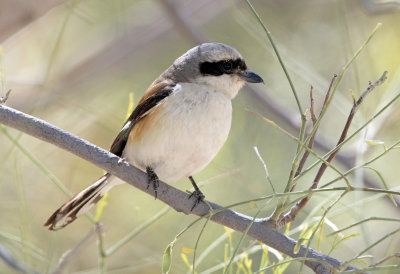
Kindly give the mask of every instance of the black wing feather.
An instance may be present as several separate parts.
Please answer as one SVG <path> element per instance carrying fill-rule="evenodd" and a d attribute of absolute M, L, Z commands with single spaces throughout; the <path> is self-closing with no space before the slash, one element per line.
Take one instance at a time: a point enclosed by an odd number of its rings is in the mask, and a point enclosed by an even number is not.
<path fill-rule="evenodd" d="M 146 115 L 146 113 L 161 102 L 161 101 L 167 97 L 172 93 L 173 89 L 172 87 L 168 87 L 148 98 L 137 106 L 132 113 L 125 123 L 123 128 L 118 135 L 111 146 L 110 152 L 120 157 L 122 156 L 123 151 L 125 147 L 130 133 L 138 121 Z"/>

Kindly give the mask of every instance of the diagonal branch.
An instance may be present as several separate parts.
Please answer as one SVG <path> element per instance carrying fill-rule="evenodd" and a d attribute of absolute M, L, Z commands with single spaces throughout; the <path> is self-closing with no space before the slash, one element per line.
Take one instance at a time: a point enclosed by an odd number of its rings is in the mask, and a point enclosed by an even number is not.
<path fill-rule="evenodd" d="M 345 125 L 338 142 L 336 146 L 338 148 L 327 158 L 326 162 L 331 163 L 339 151 L 341 147 L 341 143 L 345 140 L 351 124 L 355 114 L 361 104 L 367 95 L 377 86 L 381 85 L 387 78 L 387 71 L 384 71 L 381 77 L 374 83 L 370 83 L 364 92 L 360 96 L 358 100 L 353 102 L 353 106 L 350 112 Z M 278 227 L 280 227 L 288 223 L 293 221 L 301 210 L 303 209 L 310 199 L 312 195 L 310 194 L 298 202 L 279 220 Z M 316 189 L 321 179 L 327 168 L 327 164 L 323 162 L 320 167 L 316 175 L 310 188 L 310 190 Z"/>
<path fill-rule="evenodd" d="M 147 189 L 147 175 L 124 160 L 109 152 L 39 119 L 0 104 L 0 122 L 8 126 L 19 130 L 72 153 L 86 160 L 118 177 L 133 186 L 153 196 L 154 196 L 154 189 Z M 247 235 L 293 258 L 306 257 L 311 258 L 304 263 L 317 273 L 332 273 L 331 267 L 338 269 L 343 265 L 339 260 L 318 252 L 312 249 L 307 249 L 303 244 L 297 253 L 293 252 L 297 242 L 293 239 L 286 236 L 270 226 L 265 225 L 265 219 L 256 219 L 254 222 L 253 218 L 239 213 L 229 209 L 225 209 L 214 214 L 211 218 L 212 221 L 228 227 L 240 232 L 245 232 L 253 221 L 253 223 L 247 233 Z M 161 181 L 158 190 L 158 199 L 178 211 L 187 214 L 193 214 L 199 216 L 205 216 L 210 213 L 209 208 L 205 203 L 200 203 L 192 212 L 191 209 L 193 202 L 189 198 L 188 194 L 169 185 Z M 223 208 L 220 205 L 209 202 L 213 209 L 216 210 Z M 348 265 L 347 270 L 356 269 Z"/>
<path fill-rule="evenodd" d="M 310 96 L 310 109 L 311 119 L 313 126 L 317 126 L 317 130 L 315 130 L 308 142 L 308 146 L 311 150 L 314 144 L 315 138 L 319 125 L 316 125 L 317 117 L 316 119 L 314 108 L 314 99 L 312 94 L 313 88 L 311 85 Z M 331 93 L 332 89 L 334 83 L 337 78 L 338 77 L 335 73 L 331 80 L 329 87 L 324 100 L 320 114 L 321 116 L 322 111 L 327 105 L 328 100 Z M 297 169 L 294 177 L 296 178 L 301 172 L 303 169 L 305 163 L 308 158 L 310 151 L 306 149 L 300 161 L 299 165 Z M 293 191 L 296 184 L 294 183 L 289 191 Z"/>

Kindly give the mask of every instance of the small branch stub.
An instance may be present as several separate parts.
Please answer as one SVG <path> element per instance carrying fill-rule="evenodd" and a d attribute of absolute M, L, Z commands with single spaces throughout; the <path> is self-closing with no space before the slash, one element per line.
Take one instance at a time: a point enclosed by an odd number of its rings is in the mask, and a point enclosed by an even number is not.
<path fill-rule="evenodd" d="M 11 92 L 11 89 L 7 91 L 4 97 L 0 97 L 0 104 L 2 104 L 6 103 L 6 100 L 7 102 L 9 96 Z"/>

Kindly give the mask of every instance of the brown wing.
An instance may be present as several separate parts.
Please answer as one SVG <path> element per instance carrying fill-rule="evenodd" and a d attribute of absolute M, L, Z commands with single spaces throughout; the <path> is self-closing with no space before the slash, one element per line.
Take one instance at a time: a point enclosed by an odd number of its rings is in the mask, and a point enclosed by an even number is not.
<path fill-rule="evenodd" d="M 129 134 L 138 121 L 147 115 L 147 114 L 151 109 L 159 104 L 167 97 L 171 94 L 173 89 L 175 85 L 170 81 L 162 81 L 160 82 L 156 82 L 147 90 L 137 106 L 132 113 L 125 123 L 122 129 L 114 141 L 111 146 L 110 152 L 118 156 L 122 156 L 123 151 L 128 140 Z"/>

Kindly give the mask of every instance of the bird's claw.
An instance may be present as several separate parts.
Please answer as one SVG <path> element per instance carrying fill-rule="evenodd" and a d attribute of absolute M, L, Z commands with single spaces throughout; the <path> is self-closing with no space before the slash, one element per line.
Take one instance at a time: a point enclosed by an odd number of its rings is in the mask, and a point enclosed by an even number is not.
<path fill-rule="evenodd" d="M 194 208 L 201 202 L 205 199 L 205 195 L 199 190 L 196 190 L 194 191 L 190 194 L 189 199 L 193 196 L 196 199 L 191 209 L 192 212 Z"/>
<path fill-rule="evenodd" d="M 157 175 L 151 167 L 147 167 L 146 170 L 146 172 L 148 176 L 148 184 L 146 189 L 148 189 L 151 184 L 153 185 L 153 187 L 155 194 L 155 199 L 157 199 L 157 190 L 159 186 L 160 182 L 158 177 Z"/>

